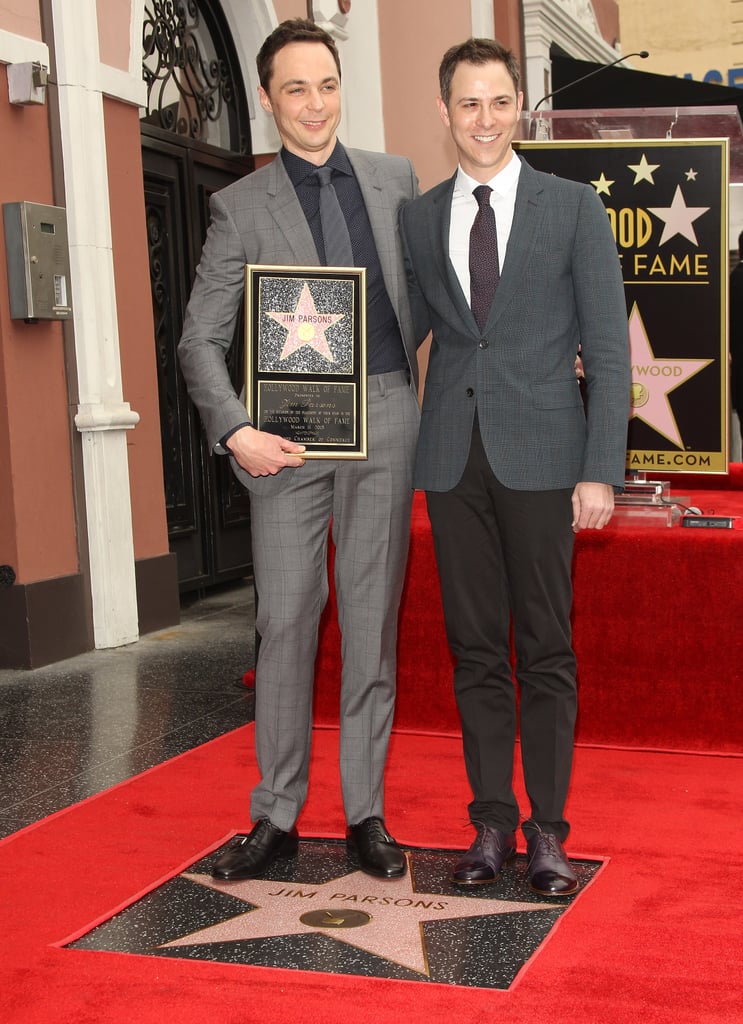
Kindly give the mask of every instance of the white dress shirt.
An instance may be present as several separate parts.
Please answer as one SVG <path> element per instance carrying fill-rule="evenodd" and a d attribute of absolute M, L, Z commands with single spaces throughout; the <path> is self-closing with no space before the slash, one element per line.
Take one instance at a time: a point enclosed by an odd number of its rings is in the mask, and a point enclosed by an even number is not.
<path fill-rule="evenodd" d="M 521 164 L 519 159 L 513 151 L 511 159 L 507 165 L 488 182 L 483 183 L 471 178 L 459 165 L 452 200 L 449 240 L 449 256 L 466 299 L 470 304 L 469 242 L 471 229 L 478 209 L 477 201 L 473 195 L 473 190 L 481 184 L 488 184 L 492 190 L 490 202 L 495 214 L 500 271 L 502 275 L 513 220 L 516 196 Z"/>

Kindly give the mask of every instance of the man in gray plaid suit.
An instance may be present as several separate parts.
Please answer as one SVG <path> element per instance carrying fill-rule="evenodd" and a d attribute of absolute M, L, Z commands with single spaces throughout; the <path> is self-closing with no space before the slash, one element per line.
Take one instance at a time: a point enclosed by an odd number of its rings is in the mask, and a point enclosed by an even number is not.
<path fill-rule="evenodd" d="M 383 777 L 395 698 L 397 621 L 408 550 L 414 450 L 419 420 L 416 351 L 397 226 L 400 206 L 418 193 L 412 164 L 403 158 L 344 149 L 335 136 L 340 118 L 340 64 L 333 38 L 308 20 L 284 21 L 266 40 L 257 57 L 260 105 L 273 115 L 283 146 L 274 161 L 211 197 L 211 220 L 187 311 L 178 353 L 182 370 L 214 451 L 231 456 L 234 471 L 250 492 L 254 572 L 258 599 L 256 627 L 261 639 L 256 669 L 255 736 L 261 780 L 251 795 L 252 832 L 240 838 L 214 863 L 213 876 L 228 881 L 260 876 L 275 858 L 297 853 L 296 824 L 306 796 L 311 734 L 312 695 L 319 619 L 327 598 L 327 545 L 330 522 L 336 550 L 335 576 L 343 659 L 340 716 L 340 768 L 349 853 L 362 870 L 382 878 L 397 878 L 407 870 L 405 857 L 383 821 Z M 331 167 L 333 185 L 349 231 L 354 265 L 367 267 L 368 460 L 303 459 L 303 446 L 253 426 L 230 382 L 224 359 L 233 337 L 243 295 L 245 264 L 311 267 L 329 264 L 321 225 L 319 167 Z"/>
<path fill-rule="evenodd" d="M 455 175 L 404 208 L 400 228 L 409 258 L 411 298 L 418 337 L 433 331 L 414 481 L 427 492 L 449 643 L 456 660 L 454 686 L 462 720 L 465 763 L 474 798 L 468 808 L 476 839 L 453 870 L 452 881 L 466 886 L 497 881 L 503 864 L 515 855 L 519 811 L 512 787 L 516 714 L 509 641 L 512 624 L 520 700 L 520 740 L 530 814 L 523 823 L 531 888 L 545 895 L 574 894 L 578 882 L 562 848 L 569 827 L 564 814 L 571 769 L 576 700 L 576 665 L 571 643 L 571 563 L 574 531 L 603 528 L 612 514 L 615 487 L 623 486 L 630 385 L 627 313 L 618 256 L 606 211 L 592 187 L 534 171 L 511 150 L 522 106 L 518 65 L 512 53 L 493 40 L 470 40 L 449 50 L 441 63 L 439 112 L 456 145 L 460 164 Z M 588 403 L 585 411 L 573 366 L 581 347 Z"/>

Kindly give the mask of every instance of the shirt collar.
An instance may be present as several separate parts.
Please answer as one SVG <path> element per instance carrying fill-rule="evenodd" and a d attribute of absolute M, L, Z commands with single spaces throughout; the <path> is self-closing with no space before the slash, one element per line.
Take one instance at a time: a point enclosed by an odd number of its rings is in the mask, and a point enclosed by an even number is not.
<path fill-rule="evenodd" d="M 304 182 L 317 170 L 317 166 L 291 152 L 282 146 L 280 153 L 283 164 L 292 183 L 295 187 Z M 333 151 L 325 164 L 337 172 L 352 176 L 353 170 L 346 151 L 341 142 L 337 141 Z"/>
<path fill-rule="evenodd" d="M 513 150 L 510 161 L 491 179 L 485 183 L 479 182 L 471 177 L 459 165 L 455 182 L 455 191 L 463 195 L 471 196 L 474 189 L 481 184 L 487 184 L 497 193 L 501 196 L 506 195 L 516 184 L 520 175 L 521 161 Z"/>

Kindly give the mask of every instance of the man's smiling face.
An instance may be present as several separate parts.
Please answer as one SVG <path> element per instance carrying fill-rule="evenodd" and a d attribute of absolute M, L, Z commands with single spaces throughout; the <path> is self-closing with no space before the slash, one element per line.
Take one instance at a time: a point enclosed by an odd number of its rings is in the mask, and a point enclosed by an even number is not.
<path fill-rule="evenodd" d="M 323 165 L 335 147 L 337 129 L 341 115 L 340 84 L 338 70 L 330 50 L 322 42 L 295 42 L 287 45 L 277 52 L 273 61 L 273 70 L 267 91 L 259 86 L 259 96 L 262 107 L 273 116 L 283 145 L 291 152 L 318 166 Z"/>
<path fill-rule="evenodd" d="M 482 65 L 461 62 L 453 73 L 448 106 L 439 98 L 437 102 L 442 121 L 449 128 L 458 152 L 459 161 L 464 171 L 479 182 L 485 183 L 495 176 L 508 162 L 511 156 L 511 143 L 515 135 L 523 103 L 523 93 L 516 93 L 513 81 L 504 63 L 495 60 Z"/>

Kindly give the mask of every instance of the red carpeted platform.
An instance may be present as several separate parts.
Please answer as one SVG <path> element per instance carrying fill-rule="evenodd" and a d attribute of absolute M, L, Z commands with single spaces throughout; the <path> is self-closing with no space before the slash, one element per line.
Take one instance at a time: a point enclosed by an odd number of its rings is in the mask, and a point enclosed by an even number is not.
<path fill-rule="evenodd" d="M 743 751 L 743 531 L 629 526 L 616 523 L 603 531 L 578 534 L 574 562 L 574 642 L 579 661 L 580 704 L 577 737 L 579 743 L 679 750 Z M 424 494 L 415 495 L 409 566 L 400 619 L 398 697 L 395 724 L 397 729 L 451 733 L 459 730 L 458 718 L 452 692 L 452 669 L 444 632 L 438 581 Z M 679 475 L 672 477 L 672 491 L 708 514 L 743 515 L 743 465 L 736 464 L 728 476 Z M 337 723 L 340 647 L 333 591 L 322 622 L 316 689 L 316 721 L 326 724 Z"/>

